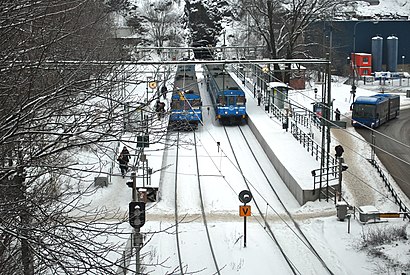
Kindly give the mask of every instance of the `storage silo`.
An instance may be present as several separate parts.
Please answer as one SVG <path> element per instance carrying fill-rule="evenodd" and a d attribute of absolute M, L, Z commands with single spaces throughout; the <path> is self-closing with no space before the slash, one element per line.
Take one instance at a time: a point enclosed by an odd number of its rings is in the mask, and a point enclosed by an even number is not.
<path fill-rule="evenodd" d="M 378 72 L 382 71 L 382 65 L 383 45 L 383 38 L 379 36 L 376 36 L 372 38 L 372 68 L 373 72 Z"/>
<path fill-rule="evenodd" d="M 386 61 L 387 67 L 387 71 L 394 72 L 398 71 L 397 70 L 398 50 L 398 38 L 395 36 L 389 36 L 387 39 L 387 63 Z"/>

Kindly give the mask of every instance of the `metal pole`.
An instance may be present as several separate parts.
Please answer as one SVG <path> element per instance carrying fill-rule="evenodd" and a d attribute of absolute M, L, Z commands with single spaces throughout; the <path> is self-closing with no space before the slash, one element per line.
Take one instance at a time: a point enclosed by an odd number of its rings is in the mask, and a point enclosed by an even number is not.
<path fill-rule="evenodd" d="M 339 155 L 337 158 L 338 164 L 338 180 L 339 194 L 338 201 L 341 201 L 342 195 L 342 159 Z"/>
<path fill-rule="evenodd" d="M 374 162 L 375 152 L 375 137 L 374 132 L 372 129 L 371 144 L 371 161 Z"/>
<path fill-rule="evenodd" d="M 138 200 L 137 196 L 136 183 L 136 173 L 134 170 L 131 174 L 132 182 L 132 201 L 136 201 Z"/>
<path fill-rule="evenodd" d="M 140 274 L 140 260 L 139 262 L 140 254 L 140 246 L 141 248 L 140 239 L 141 241 L 140 234 L 140 228 L 138 227 L 137 226 L 134 230 L 135 235 L 136 247 L 136 274 Z"/>
<path fill-rule="evenodd" d="M 246 216 L 244 216 L 244 247 L 246 247 L 247 240 L 245 239 L 247 239 L 246 236 L 247 236 L 246 231 Z"/>
<path fill-rule="evenodd" d="M 355 81 L 356 63 L 356 48 L 355 50 L 356 44 L 356 28 L 359 23 L 361 23 L 360 21 L 356 23 L 355 23 L 354 27 L 353 38 L 353 57 L 352 55 L 353 61 L 353 70 L 352 83 L 352 87 L 355 86 Z"/>

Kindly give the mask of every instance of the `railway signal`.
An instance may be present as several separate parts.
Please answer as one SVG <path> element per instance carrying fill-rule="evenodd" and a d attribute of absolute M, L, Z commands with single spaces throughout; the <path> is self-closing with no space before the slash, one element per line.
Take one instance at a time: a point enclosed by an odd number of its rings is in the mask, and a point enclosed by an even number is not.
<path fill-rule="evenodd" d="M 138 229 L 142 227 L 145 223 L 145 202 L 137 202 L 133 201 L 129 203 L 129 222 L 131 226 Z"/>
<path fill-rule="evenodd" d="M 248 205 L 245 204 L 249 203 L 252 199 L 253 197 L 250 191 L 248 190 L 244 190 L 240 192 L 238 197 L 239 197 L 240 202 L 241 202 L 245 205 L 241 206 L 240 207 L 240 216 L 243 216 L 244 218 L 244 247 L 246 247 L 246 218 L 247 216 L 251 216 L 251 207 Z"/>

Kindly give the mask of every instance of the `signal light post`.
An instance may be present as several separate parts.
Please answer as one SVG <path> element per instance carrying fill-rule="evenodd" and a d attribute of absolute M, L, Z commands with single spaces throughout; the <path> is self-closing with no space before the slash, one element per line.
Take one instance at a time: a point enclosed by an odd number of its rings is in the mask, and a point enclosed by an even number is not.
<path fill-rule="evenodd" d="M 136 181 L 136 171 L 131 173 L 132 182 L 127 182 L 127 186 L 132 187 L 132 200 L 129 204 L 129 221 L 130 225 L 134 228 L 132 239 L 132 247 L 136 247 L 136 274 L 140 274 L 140 263 L 139 259 L 140 255 L 140 250 L 143 244 L 143 240 L 142 236 L 140 232 L 140 228 L 145 224 L 145 202 L 138 201 L 139 197 L 137 196 Z"/>
<path fill-rule="evenodd" d="M 251 216 L 251 207 L 248 205 L 245 204 L 249 203 L 252 199 L 253 197 L 250 191 L 246 190 L 244 190 L 240 192 L 238 198 L 239 196 L 240 203 L 241 201 L 244 205 L 239 207 L 240 211 L 240 216 L 243 216 L 244 218 L 244 247 L 246 247 L 246 218 L 247 216 Z"/>

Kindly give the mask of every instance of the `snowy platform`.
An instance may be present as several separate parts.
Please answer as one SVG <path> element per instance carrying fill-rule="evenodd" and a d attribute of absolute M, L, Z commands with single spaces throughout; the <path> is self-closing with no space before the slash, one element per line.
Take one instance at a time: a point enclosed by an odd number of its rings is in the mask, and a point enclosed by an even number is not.
<path fill-rule="evenodd" d="M 264 106 L 258 106 L 252 102 L 248 102 L 247 106 L 248 114 L 248 124 L 254 134 L 257 138 L 271 162 L 286 185 L 298 202 L 302 205 L 309 201 L 317 200 L 320 192 L 313 192 L 313 179 L 311 175 L 311 171 L 318 168 L 318 165 L 314 158 L 308 153 L 290 133 L 283 130 L 279 122 L 271 118 L 262 108 Z"/>

